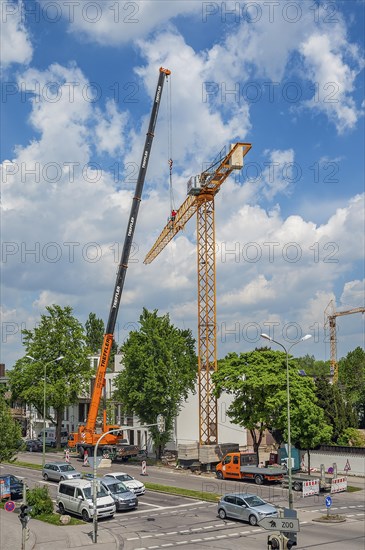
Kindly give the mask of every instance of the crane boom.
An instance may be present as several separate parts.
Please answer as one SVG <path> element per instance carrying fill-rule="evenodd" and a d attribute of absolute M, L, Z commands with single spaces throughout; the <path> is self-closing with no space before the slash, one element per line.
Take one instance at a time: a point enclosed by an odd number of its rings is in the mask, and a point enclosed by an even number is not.
<path fill-rule="evenodd" d="M 165 80 L 171 73 L 169 70 L 161 67 L 159 76 L 144 147 L 143 151 L 134 195 L 132 203 L 128 222 L 120 261 L 118 270 L 105 333 L 104 337 L 93 390 L 91 400 L 87 421 L 85 426 L 79 426 L 79 432 L 73 436 L 79 436 L 72 438 L 75 444 L 79 438 L 83 442 L 92 444 L 94 440 L 96 421 L 103 388 L 105 381 L 105 376 L 111 352 L 115 327 L 127 270 L 128 264 L 144 183 L 149 160 L 160 103 L 163 87 Z M 106 418 L 104 415 L 104 421 L 103 432 L 107 431 L 106 428 Z M 109 442 L 108 437 L 104 441 Z"/>

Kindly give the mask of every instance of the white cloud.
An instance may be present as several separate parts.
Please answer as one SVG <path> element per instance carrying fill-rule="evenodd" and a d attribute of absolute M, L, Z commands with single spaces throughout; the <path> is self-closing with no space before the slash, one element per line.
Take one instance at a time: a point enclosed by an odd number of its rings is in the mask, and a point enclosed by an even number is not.
<path fill-rule="evenodd" d="M 22 21 L 22 16 L 23 2 L 20 0 L 17 2 L 2 2 L 2 13 L 0 21 L 0 40 L 1 62 L 2 67 L 6 68 L 13 63 L 26 64 L 30 62 L 33 54 L 33 49 L 29 35 Z"/>
<path fill-rule="evenodd" d="M 125 127 L 128 120 L 127 113 L 119 113 L 115 101 L 109 100 L 106 105 L 106 114 L 99 119 L 96 128 L 96 145 L 98 152 L 106 152 L 110 155 L 120 154 L 125 144 Z"/>

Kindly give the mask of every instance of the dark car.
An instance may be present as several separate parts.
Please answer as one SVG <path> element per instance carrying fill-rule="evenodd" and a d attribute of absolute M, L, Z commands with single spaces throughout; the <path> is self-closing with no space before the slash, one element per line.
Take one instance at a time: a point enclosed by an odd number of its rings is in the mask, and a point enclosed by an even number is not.
<path fill-rule="evenodd" d="M 109 477 L 105 477 L 101 479 L 100 478 L 100 482 L 105 489 L 109 492 L 114 499 L 117 511 L 125 510 L 134 509 L 138 507 L 138 499 L 134 492 L 133 492 L 123 483 L 117 479 Z"/>
<path fill-rule="evenodd" d="M 29 439 L 25 441 L 26 449 L 26 450 L 30 452 L 41 452 L 43 448 L 42 442 L 36 439 Z"/>
<path fill-rule="evenodd" d="M 7 478 L 10 478 L 10 488 L 11 498 L 13 499 L 22 498 L 23 496 L 23 481 L 15 476 L 11 474 L 3 474 L 5 475 L 0 475 L 0 480 L 4 481 L 6 484 Z"/>

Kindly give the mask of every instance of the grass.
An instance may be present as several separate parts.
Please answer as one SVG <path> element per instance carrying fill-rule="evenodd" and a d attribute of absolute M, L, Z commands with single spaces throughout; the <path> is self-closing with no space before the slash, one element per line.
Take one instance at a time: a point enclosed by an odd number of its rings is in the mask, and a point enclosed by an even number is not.
<path fill-rule="evenodd" d="M 362 490 L 362 488 L 361 487 L 349 486 L 347 488 L 347 492 L 351 492 L 349 493 L 356 492 Z"/>
<path fill-rule="evenodd" d="M 51 513 L 53 514 L 42 514 L 33 518 L 53 525 L 59 526 L 61 526 L 65 525 L 60 522 L 60 515 L 55 513 Z M 84 521 L 71 517 L 71 519 L 68 525 L 77 525 L 84 524 Z"/>
<path fill-rule="evenodd" d="M 219 500 L 221 495 L 214 493 L 209 493 L 201 491 L 192 490 L 175 487 L 167 486 L 153 483 L 145 482 L 146 488 L 154 491 L 167 493 L 181 496 L 193 498 L 215 503 Z"/>

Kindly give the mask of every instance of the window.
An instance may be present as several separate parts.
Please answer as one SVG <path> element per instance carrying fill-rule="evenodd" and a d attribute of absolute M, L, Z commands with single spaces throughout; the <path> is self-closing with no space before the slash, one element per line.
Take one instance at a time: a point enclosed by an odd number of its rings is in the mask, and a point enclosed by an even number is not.
<path fill-rule="evenodd" d="M 77 488 L 76 491 L 76 498 L 80 497 L 81 495 L 83 501 L 84 499 L 84 497 L 81 489 L 79 488 Z"/>
<path fill-rule="evenodd" d="M 73 497 L 74 495 L 74 487 L 68 485 L 62 484 L 60 484 L 59 489 L 59 493 L 69 496 Z M 79 489 L 78 490 L 79 492 Z"/>
<path fill-rule="evenodd" d="M 229 464 L 231 461 L 231 456 L 226 456 L 224 460 L 224 464 Z"/>
<path fill-rule="evenodd" d="M 233 464 L 237 464 L 235 465 L 239 464 L 239 458 L 238 456 L 234 456 L 233 459 Z"/>
<path fill-rule="evenodd" d="M 236 497 L 232 496 L 229 495 L 224 498 L 225 502 L 231 504 L 235 504 L 236 499 L 234 498 Z"/>

